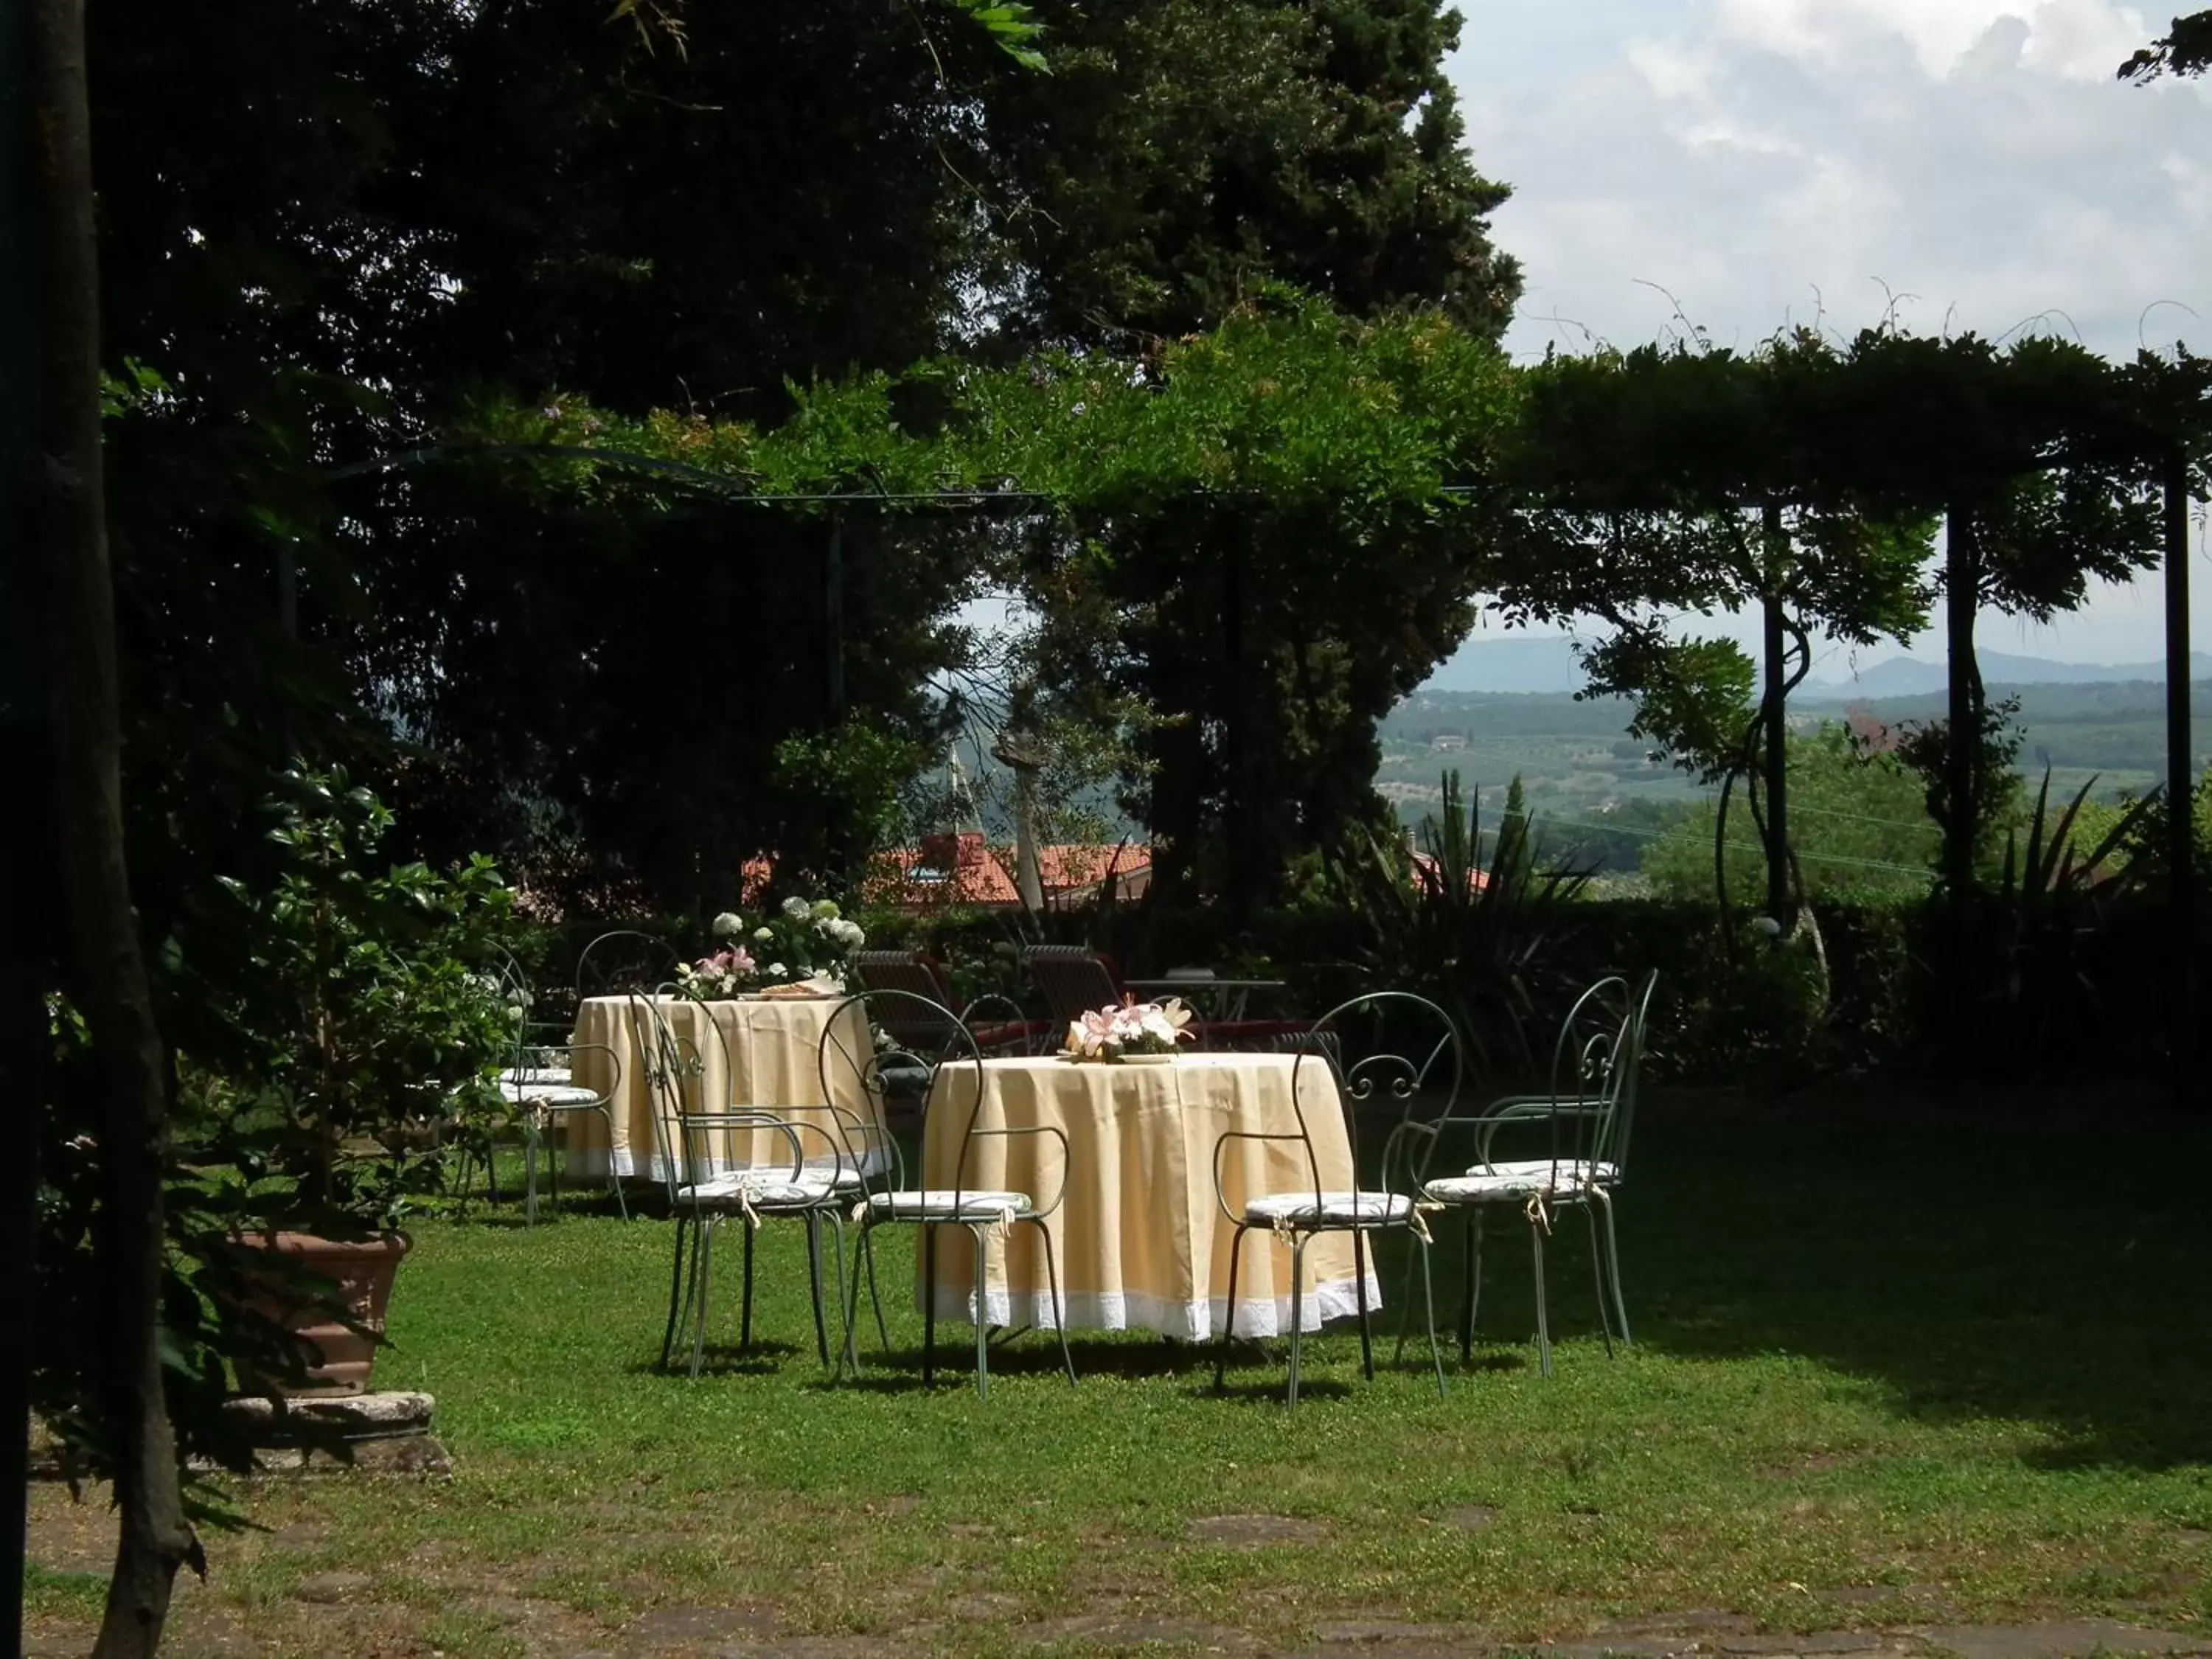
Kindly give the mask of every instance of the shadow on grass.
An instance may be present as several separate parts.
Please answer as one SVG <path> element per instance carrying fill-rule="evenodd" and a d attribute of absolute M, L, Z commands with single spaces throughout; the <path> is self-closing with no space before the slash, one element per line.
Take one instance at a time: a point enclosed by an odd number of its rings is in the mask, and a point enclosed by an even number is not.
<path fill-rule="evenodd" d="M 710 1340 L 703 1346 L 700 1380 L 717 1376 L 747 1376 L 775 1375 L 794 1362 L 818 1363 L 813 1345 L 780 1340 L 757 1339 L 742 1348 L 733 1342 Z M 665 1366 L 656 1356 L 630 1364 L 627 1369 L 632 1376 L 670 1377 L 690 1380 L 690 1346 L 680 1341 Z"/>
<path fill-rule="evenodd" d="M 1096 1378 L 1136 1382 L 1169 1378 L 1184 1382 L 1194 1397 L 1280 1401 L 1288 1377 L 1287 1346 L 1238 1340 L 1231 1350 L 1225 1388 L 1215 1390 L 1216 1347 L 1210 1342 L 1101 1340 L 1072 1336 L 1070 1346 L 1079 1384 Z M 844 1383 L 878 1392 L 919 1391 L 924 1352 L 918 1344 L 881 1352 L 861 1348 L 863 1371 L 856 1385 L 849 1375 Z M 1049 1332 L 1031 1332 L 1017 1346 L 991 1345 L 989 1364 L 993 1376 L 1057 1378 L 1062 1374 L 1060 1350 Z M 936 1351 L 936 1387 L 955 1379 L 972 1387 L 975 1354 L 971 1335 L 967 1341 L 940 1341 Z M 1345 1398 L 1355 1393 L 1355 1385 L 1308 1371 L 1301 1379 L 1301 1398 Z M 1513 1356 L 1477 1357 L 1477 1369 L 1511 1369 L 1520 1362 Z M 1430 1375 L 1425 1353 L 1398 1369 L 1425 1377 Z M 1387 1355 L 1377 1349 L 1377 1376 L 1391 1369 Z M 1451 1372 L 1454 1356 L 1447 1353 L 1446 1368 Z"/>
<path fill-rule="evenodd" d="M 1629 1314 L 1637 1343 L 1674 1357 L 1722 1360 L 1778 1353 L 1804 1356 L 1879 1385 L 1899 1415 L 1936 1421 L 2002 1419 L 2046 1425 L 2056 1442 L 2033 1458 L 2039 1465 L 2162 1468 L 2212 1459 L 2212 1418 L 2200 1409 L 2212 1338 L 2198 1310 L 2212 1271 L 2212 1240 L 2196 1176 L 2212 1156 L 2212 1124 L 2102 1111 L 2065 1117 L 1992 1101 L 1973 1110 L 1875 1097 L 1821 1113 L 1720 1114 L 1650 1100 L 1639 1121 L 1632 1179 L 1620 1203 L 1620 1249 Z M 1534 1325 L 1526 1230 L 1492 1226 L 1486 1247 L 1479 1340 L 1522 1340 Z M 1546 1249 L 1553 1336 L 1594 1337 L 1599 1327 L 1584 1230 L 1562 1224 Z M 1436 1258 L 1439 1322 L 1457 1316 L 1461 1249 L 1441 1236 Z"/>

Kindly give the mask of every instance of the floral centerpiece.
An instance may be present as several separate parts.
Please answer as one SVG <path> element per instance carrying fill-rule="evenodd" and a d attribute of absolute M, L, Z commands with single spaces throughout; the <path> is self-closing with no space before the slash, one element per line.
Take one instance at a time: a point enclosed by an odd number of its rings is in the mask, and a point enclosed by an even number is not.
<path fill-rule="evenodd" d="M 774 987 L 820 979 L 842 986 L 848 955 L 866 945 L 865 930 L 843 916 L 835 902 L 793 896 L 749 928 L 743 915 L 729 911 L 714 917 L 712 933 L 724 943 L 719 950 L 693 963 L 677 965 L 677 989 L 699 1000 L 724 1000 Z"/>
<path fill-rule="evenodd" d="M 1122 1004 L 1088 1012 L 1070 1024 L 1065 1049 L 1070 1059 L 1113 1061 L 1131 1058 L 1172 1055 L 1177 1042 L 1190 1039 L 1193 1034 L 1187 1029 L 1191 1014 L 1179 1000 L 1170 999 L 1162 1003 L 1139 1003 L 1127 997 Z"/>

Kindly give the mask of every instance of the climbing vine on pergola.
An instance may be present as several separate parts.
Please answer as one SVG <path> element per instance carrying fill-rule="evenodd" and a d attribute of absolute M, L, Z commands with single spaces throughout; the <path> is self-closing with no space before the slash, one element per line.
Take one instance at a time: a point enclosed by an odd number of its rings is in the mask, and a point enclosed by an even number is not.
<path fill-rule="evenodd" d="M 1071 671 L 1042 691 L 1079 700 L 1082 676 L 1121 673 L 1155 705 L 1154 767 L 1214 780 L 1165 834 L 1217 833 L 1237 862 L 1270 855 L 1261 817 L 1306 810 L 1254 747 L 1340 745 L 1457 646 L 1485 600 L 1512 619 L 1598 617 L 1612 631 L 1589 655 L 1595 688 L 1636 696 L 1640 728 L 1716 779 L 1747 774 L 1769 849 L 1771 902 L 1790 908 L 1784 712 L 1818 634 L 1861 646 L 1918 632 L 1938 592 L 1951 601 L 1951 766 L 1942 800 L 1948 882 L 1972 884 L 1974 748 L 1986 717 L 1972 647 L 1972 617 L 1984 604 L 2039 618 L 2080 604 L 2094 578 L 2126 579 L 2160 556 L 2168 487 L 2203 495 L 2204 363 L 2184 353 L 2114 366 L 2067 342 L 1866 332 L 1845 343 L 1797 330 L 1747 353 L 1659 348 L 1553 358 L 1522 369 L 1433 314 L 1355 323 L 1299 295 L 1271 292 L 1213 332 L 1131 357 L 1061 355 L 993 368 L 952 362 L 795 391 L 793 417 L 768 430 L 664 412 L 627 420 L 558 396 L 476 410 L 465 441 L 529 456 L 539 485 L 670 500 L 702 492 L 799 514 L 1018 513 L 1032 533 L 1003 536 L 997 575 L 1030 597 Z M 1671 617 L 1749 609 L 1762 614 L 1766 681 L 1753 707 L 1749 659 L 1729 643 L 1682 633 Z M 1947 558 L 1929 568 L 1936 523 L 1948 523 Z M 1312 805 L 1320 836 L 1349 808 Z M 1205 659 L 1190 673 L 1163 667 L 1174 653 Z"/>

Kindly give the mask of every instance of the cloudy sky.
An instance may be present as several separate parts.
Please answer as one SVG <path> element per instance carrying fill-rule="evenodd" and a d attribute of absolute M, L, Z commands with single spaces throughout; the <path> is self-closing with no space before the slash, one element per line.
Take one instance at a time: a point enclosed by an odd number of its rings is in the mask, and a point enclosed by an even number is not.
<path fill-rule="evenodd" d="M 1903 323 L 1917 331 L 2058 329 L 2113 356 L 2178 339 L 2212 353 L 2212 83 L 2120 84 L 2112 71 L 2171 15 L 2097 0 L 1460 0 L 1466 23 L 1452 69 L 1478 164 L 1516 190 L 1493 224 L 1498 242 L 1523 261 L 1528 289 L 1508 345 L 1529 356 L 1595 336 L 1622 346 L 1666 337 L 1680 311 L 1722 344 L 1748 346 L 1787 323 L 1818 319 L 1844 332 L 1880 321 L 1893 292 Z M 2078 661 L 2142 661 L 2161 653 L 2160 597 L 2155 582 L 2100 594 L 2089 611 L 2045 630 L 1984 617 L 1979 636 L 1987 647 Z M 2193 568 L 2196 630 L 2212 641 L 2212 567 L 2200 551 Z"/>

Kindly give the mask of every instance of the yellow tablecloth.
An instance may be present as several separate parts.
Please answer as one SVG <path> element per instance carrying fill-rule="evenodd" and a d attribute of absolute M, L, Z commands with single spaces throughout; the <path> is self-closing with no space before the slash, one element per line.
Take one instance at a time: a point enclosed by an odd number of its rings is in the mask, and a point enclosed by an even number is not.
<path fill-rule="evenodd" d="M 706 1074 L 689 1098 L 711 1112 L 732 1105 L 772 1109 L 795 1123 L 816 1123 L 823 1133 L 799 1130 L 805 1162 L 820 1166 L 835 1163 L 838 1119 L 827 1110 L 817 1055 L 823 1033 L 840 1006 L 848 1025 L 842 1040 L 851 1052 L 867 1052 L 867 1032 L 858 1011 L 838 998 L 794 1000 L 750 999 L 708 1003 L 663 998 L 659 1005 L 673 1033 L 691 1042 L 703 1060 Z M 620 1065 L 620 1085 L 613 1103 L 613 1145 L 607 1146 L 605 1127 L 595 1113 L 568 1114 L 568 1160 L 572 1174 L 604 1176 L 611 1157 L 616 1175 L 667 1179 L 647 1073 L 634 1036 L 629 998 L 586 999 L 580 1006 L 574 1041 L 611 1049 Z M 710 1166 L 702 1175 L 757 1165 L 789 1167 L 791 1142 L 775 1131 L 710 1131 Z M 836 1104 L 875 1127 L 869 1162 L 878 1168 L 886 1156 L 881 1115 L 851 1077 L 851 1067 L 832 1065 Z M 587 1048 L 576 1055 L 575 1080 L 594 1089 L 606 1086 L 607 1060 Z M 726 1040 L 718 1044 L 703 1025 L 710 1012 Z"/>
<path fill-rule="evenodd" d="M 1046 1057 L 985 1060 L 980 1127 L 1055 1126 L 1067 1136 L 1066 1198 L 1050 1219 L 1067 1320 L 1071 1328 L 1151 1329 L 1182 1340 L 1200 1340 L 1219 1331 L 1227 1307 L 1231 1225 L 1216 1200 L 1212 1170 L 1216 1144 L 1226 1130 L 1295 1133 L 1291 1056 L 1231 1053 L 1180 1054 L 1171 1066 L 1078 1064 Z M 1021 1225 L 993 1248 L 985 1317 L 991 1325 L 1050 1327 L 1055 1322 L 1043 1257 L 1033 1227 Z M 1271 1337 L 1290 1329 L 1291 1250 L 1268 1228 L 1247 1232 L 1238 1279 L 1237 1334 Z M 1024 1191 L 1042 1206 L 1061 1180 L 1060 1146 L 1049 1135 L 975 1139 L 962 1186 Z M 1231 1142 L 1223 1155 L 1224 1194 L 1232 1210 L 1264 1194 L 1313 1189 L 1304 1149 L 1294 1141 Z M 945 1066 L 933 1085 L 924 1136 L 923 1181 L 931 1188 L 953 1186 L 974 1077 L 973 1068 Z M 1309 1244 L 1300 1322 L 1304 1329 L 1357 1312 L 1353 1242 L 1348 1234 L 1326 1234 Z M 1309 1059 L 1297 1082 L 1326 1189 L 1355 1187 L 1349 1136 L 1327 1066 Z M 939 1227 L 934 1296 L 939 1317 L 974 1322 L 973 1235 L 960 1226 Z M 1381 1304 L 1370 1259 L 1367 1294 L 1370 1311 Z"/>

